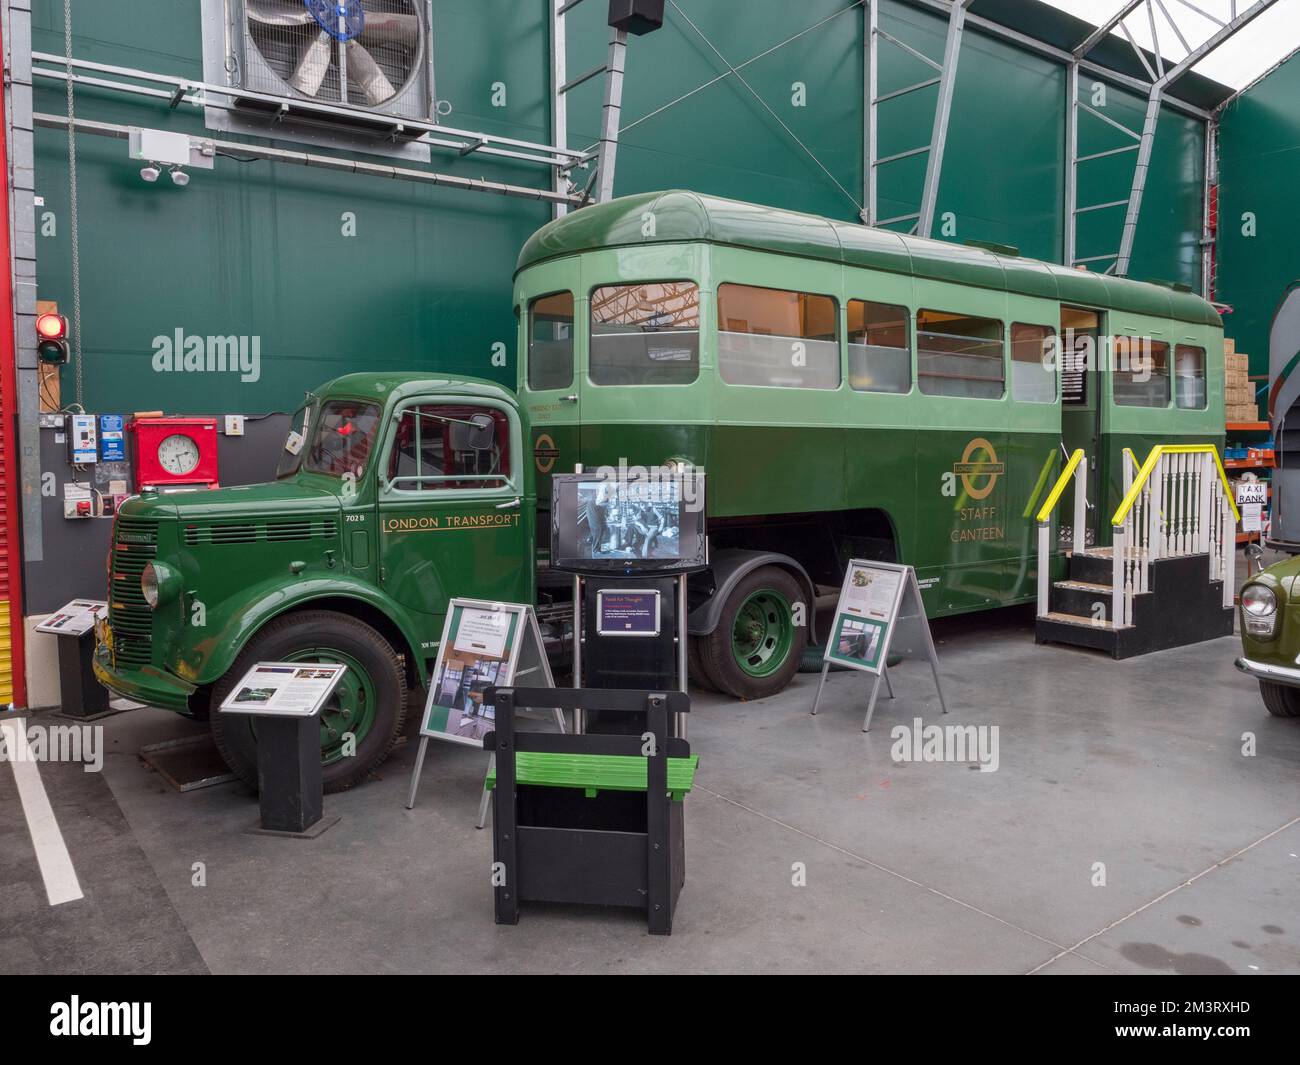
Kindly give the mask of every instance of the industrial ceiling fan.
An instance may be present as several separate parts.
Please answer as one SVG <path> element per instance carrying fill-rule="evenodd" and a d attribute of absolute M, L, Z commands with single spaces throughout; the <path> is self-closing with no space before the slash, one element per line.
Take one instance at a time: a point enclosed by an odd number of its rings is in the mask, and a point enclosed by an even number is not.
<path fill-rule="evenodd" d="M 414 0 L 246 0 L 245 9 L 248 34 L 268 67 L 293 90 L 309 98 L 378 108 L 394 98 L 415 73 L 420 60 L 422 26 Z"/>

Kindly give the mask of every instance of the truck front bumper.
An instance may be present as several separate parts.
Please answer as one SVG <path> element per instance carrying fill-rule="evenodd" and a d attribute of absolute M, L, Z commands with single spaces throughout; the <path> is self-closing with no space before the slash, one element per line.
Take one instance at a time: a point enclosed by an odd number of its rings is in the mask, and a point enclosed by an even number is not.
<path fill-rule="evenodd" d="M 145 666 L 138 669 L 119 669 L 114 664 L 109 646 L 101 639 L 96 642 L 92 668 L 98 681 L 112 692 L 133 701 L 185 714 L 189 712 L 189 697 L 196 691 L 196 686 L 152 666 Z"/>
<path fill-rule="evenodd" d="M 1255 661 L 1242 657 L 1235 660 L 1235 665 L 1238 670 L 1257 679 L 1286 686 L 1300 688 L 1300 668 L 1277 665 Z"/>

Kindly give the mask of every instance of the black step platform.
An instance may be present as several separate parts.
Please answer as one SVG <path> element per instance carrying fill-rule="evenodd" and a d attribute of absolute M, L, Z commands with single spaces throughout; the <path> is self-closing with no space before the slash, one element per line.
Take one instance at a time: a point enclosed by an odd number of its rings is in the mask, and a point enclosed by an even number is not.
<path fill-rule="evenodd" d="M 1067 578 L 1054 582 L 1049 593 L 1049 613 L 1036 619 L 1036 642 L 1065 644 L 1101 650 L 1118 660 L 1234 634 L 1235 610 L 1222 606 L 1223 582 L 1209 579 L 1210 558 L 1204 553 L 1160 559 L 1150 565 L 1149 591 L 1134 595 L 1132 624 L 1116 627 L 1111 620 L 1113 558 L 1108 547 L 1068 556 Z"/>

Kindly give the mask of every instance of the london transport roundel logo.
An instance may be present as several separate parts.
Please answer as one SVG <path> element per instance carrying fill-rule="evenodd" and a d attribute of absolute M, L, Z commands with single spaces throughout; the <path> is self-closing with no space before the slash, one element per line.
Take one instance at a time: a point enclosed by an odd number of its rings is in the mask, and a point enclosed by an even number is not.
<path fill-rule="evenodd" d="M 552 437 L 547 433 L 541 433 L 536 437 L 534 449 L 535 464 L 538 472 L 544 474 L 549 474 L 554 467 L 559 455 L 559 451 Z"/>
<path fill-rule="evenodd" d="M 999 477 L 1005 470 L 1004 464 L 1000 462 L 992 444 L 984 438 L 974 438 L 967 444 L 960 461 L 953 468 L 953 472 L 960 477 L 963 487 L 968 496 L 975 500 L 982 500 L 992 493 Z"/>

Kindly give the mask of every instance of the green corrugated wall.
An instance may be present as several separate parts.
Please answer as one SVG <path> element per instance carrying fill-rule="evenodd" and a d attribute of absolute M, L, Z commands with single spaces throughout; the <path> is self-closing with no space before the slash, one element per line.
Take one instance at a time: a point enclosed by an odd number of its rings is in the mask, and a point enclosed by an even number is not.
<path fill-rule="evenodd" d="M 78 137 L 85 405 L 95 410 L 264 411 L 294 407 L 303 388 L 348 369 L 418 368 L 514 380 L 513 365 L 493 367 L 493 345 L 504 344 L 514 360 L 510 281 L 516 249 L 550 214 L 541 204 L 287 166 L 220 159 L 215 172 L 197 172 L 187 189 L 142 183 L 122 141 Z M 652 112 L 726 72 L 726 66 L 671 4 L 663 30 L 631 41 L 616 186 L 619 194 L 676 186 L 854 220 L 862 194 L 863 8 L 846 0 L 676 0 L 678 6 L 735 66 L 822 22 L 741 69 L 747 87 L 731 74 L 650 118 Z M 956 240 L 983 239 L 1018 245 L 1027 255 L 1060 260 L 1066 77 L 1059 66 L 1004 43 L 968 31 L 960 67 L 937 212 L 952 213 Z M 546 18 L 544 0 L 436 0 L 434 30 L 438 97 L 453 104 L 452 125 L 542 141 L 548 138 Z M 1162 119 L 1131 274 L 1198 283 L 1202 142 L 1199 124 L 1168 111 Z M 77 57 L 201 78 L 199 3 L 168 0 L 74 2 Z M 150 340 L 181 327 L 187 334 L 260 335 L 264 369 L 259 382 L 152 372 Z M 71 306 L 66 136 L 44 129 L 37 135 L 37 183 L 58 232 L 38 239 L 39 296 Z M 78 91 L 78 116 L 157 128 L 202 130 L 201 117 L 87 88 Z M 935 89 L 881 105 L 880 155 L 915 147 L 929 140 Z M 603 62 L 607 38 L 602 0 L 591 0 L 568 18 L 569 76 Z M 881 5 L 881 26 L 930 56 L 942 55 L 944 20 L 896 1 Z M 916 210 L 924 161 L 919 157 L 884 169 L 881 181 L 881 216 Z M 1084 166 L 1080 204 L 1126 196 L 1131 154 Z M 536 168 L 434 153 L 436 169 L 539 186 L 549 179 Z M 595 142 L 603 82 L 596 78 L 571 93 L 570 146 Z M 1080 256 L 1117 251 L 1122 210 L 1086 214 L 1078 239 Z M 891 46 L 881 45 L 881 92 L 927 77 L 926 67 Z M 33 0 L 35 48 L 62 52 L 62 3 Z M 1141 100 L 1109 88 L 1106 110 L 1131 128 L 1141 125 Z M 1084 117 L 1081 151 L 1111 147 L 1108 127 Z M 63 86 L 39 82 L 35 109 L 62 113 Z M 358 236 L 341 236 L 342 213 L 357 214 Z M 490 104 L 496 81 L 506 85 L 506 107 Z"/>
<path fill-rule="evenodd" d="M 1251 374 L 1262 375 L 1268 373 L 1268 333 L 1273 313 L 1290 284 L 1300 279 L 1300 211 L 1297 207 L 1297 187 L 1300 182 L 1300 53 L 1295 55 L 1251 87 L 1225 109 L 1220 122 L 1220 163 L 1217 298 L 1234 308 L 1224 319 L 1226 334 L 1236 340 L 1237 350 L 1249 354 Z"/>

